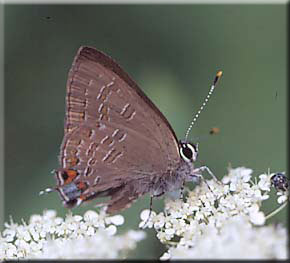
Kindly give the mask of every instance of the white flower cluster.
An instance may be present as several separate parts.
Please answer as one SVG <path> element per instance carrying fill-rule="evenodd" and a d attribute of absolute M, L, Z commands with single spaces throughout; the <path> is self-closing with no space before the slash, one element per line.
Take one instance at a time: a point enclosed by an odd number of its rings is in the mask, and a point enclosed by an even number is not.
<path fill-rule="evenodd" d="M 57 216 L 54 210 L 43 211 L 43 215 L 32 215 L 28 224 L 25 222 L 18 224 L 13 222 L 5 223 L 5 228 L 2 234 L 0 232 L 0 261 L 7 259 L 30 259 L 34 258 L 51 259 L 73 259 L 77 258 L 82 259 L 96 259 L 107 258 L 112 259 L 124 257 L 128 251 L 135 248 L 137 242 L 145 238 L 145 233 L 142 231 L 135 231 L 131 230 L 123 235 L 116 235 L 117 230 L 117 226 L 124 224 L 124 219 L 122 215 L 107 216 L 103 210 L 99 213 L 90 210 L 85 213 L 84 216 L 68 214 L 65 219 Z"/>
<path fill-rule="evenodd" d="M 191 259 L 202 258 L 207 259 L 211 258 L 222 259 L 285 259 L 287 252 L 287 230 L 281 226 L 266 226 L 264 225 L 267 218 L 261 210 L 261 206 L 263 201 L 269 198 L 269 193 L 271 189 L 271 177 L 275 174 L 261 174 L 257 183 L 251 180 L 252 170 L 242 167 L 234 169 L 229 169 L 229 174 L 223 178 L 221 182 L 211 180 L 196 186 L 193 191 L 189 191 L 185 201 L 179 200 L 166 200 L 165 211 L 158 214 L 152 211 L 149 219 L 149 210 L 144 210 L 141 214 L 141 227 L 154 227 L 157 232 L 157 236 L 161 242 L 169 247 L 168 251 L 160 259 Z M 286 202 L 288 193 L 285 193 L 278 198 L 279 203 Z M 281 196 L 287 196 L 282 201 Z"/>
<path fill-rule="evenodd" d="M 203 232 L 195 246 L 190 248 L 181 245 L 169 248 L 169 251 L 164 254 L 161 259 L 203 259 L 238 259 L 251 260 L 272 259 L 287 259 L 287 253 L 286 249 L 287 243 L 287 233 L 286 229 L 279 226 L 271 226 L 253 227 L 245 217 L 241 216 L 234 216 L 221 228 L 217 228 L 211 225 L 210 225 L 202 230 Z"/>

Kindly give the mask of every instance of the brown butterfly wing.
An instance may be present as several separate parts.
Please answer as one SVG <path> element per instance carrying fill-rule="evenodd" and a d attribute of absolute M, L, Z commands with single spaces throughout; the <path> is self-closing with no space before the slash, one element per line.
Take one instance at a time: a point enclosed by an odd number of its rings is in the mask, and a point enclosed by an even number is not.
<path fill-rule="evenodd" d="M 87 47 L 80 47 L 69 74 L 67 86 L 65 132 L 60 155 L 61 166 L 65 169 L 76 169 L 80 176 L 80 180 L 86 181 L 89 187 L 86 191 L 90 193 L 109 195 L 112 197 L 109 207 L 109 212 L 117 211 L 127 206 L 134 200 L 151 189 L 154 177 L 165 175 L 168 171 L 176 169 L 180 159 L 177 140 L 174 132 L 167 120 L 131 78 L 109 57 L 93 48 Z"/>

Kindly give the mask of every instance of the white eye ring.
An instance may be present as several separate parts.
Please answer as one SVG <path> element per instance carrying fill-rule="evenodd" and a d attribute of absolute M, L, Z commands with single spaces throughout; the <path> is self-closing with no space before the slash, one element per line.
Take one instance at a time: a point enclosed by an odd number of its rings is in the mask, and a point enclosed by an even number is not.
<path fill-rule="evenodd" d="M 184 161 L 188 162 L 191 160 L 187 158 L 183 153 L 183 148 L 180 148 L 180 154 L 182 157 Z"/>
<path fill-rule="evenodd" d="M 195 148 L 190 144 L 187 144 L 187 147 L 191 149 L 193 156 L 196 154 Z"/>
<path fill-rule="evenodd" d="M 188 157 L 187 158 L 183 152 L 183 147 L 180 147 L 180 154 L 184 161 L 189 162 L 193 160 L 195 160 L 196 154 L 195 148 L 190 144 L 187 143 L 186 146 L 187 147 L 191 150 L 192 154 L 192 158 L 190 160 Z"/>

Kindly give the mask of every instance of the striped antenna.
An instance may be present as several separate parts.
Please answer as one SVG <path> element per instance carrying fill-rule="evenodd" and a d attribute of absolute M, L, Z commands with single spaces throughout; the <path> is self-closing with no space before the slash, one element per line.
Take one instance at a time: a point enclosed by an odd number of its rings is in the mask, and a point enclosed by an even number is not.
<path fill-rule="evenodd" d="M 197 120 L 201 112 L 204 108 L 213 92 L 219 79 L 220 79 L 222 75 L 222 71 L 218 71 L 216 74 L 215 78 L 211 87 L 202 105 L 198 111 L 195 115 L 186 132 L 185 139 L 186 141 L 191 130 L 193 126 Z"/>

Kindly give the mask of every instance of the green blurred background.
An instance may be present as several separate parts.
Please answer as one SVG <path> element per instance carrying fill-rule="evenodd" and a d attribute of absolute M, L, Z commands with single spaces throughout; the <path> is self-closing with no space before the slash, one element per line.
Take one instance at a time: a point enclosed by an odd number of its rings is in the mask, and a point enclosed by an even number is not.
<path fill-rule="evenodd" d="M 200 147 L 199 164 L 206 164 L 219 178 L 225 174 L 229 163 L 234 167 L 245 166 L 254 169 L 255 176 L 270 169 L 274 171 L 286 171 L 286 7 L 282 5 L 5 5 L 5 189 L 5 221 L 11 214 L 18 223 L 21 218 L 28 219 L 32 213 L 41 213 L 44 208 L 56 209 L 63 216 L 66 212 L 56 194 L 38 197 L 39 191 L 56 183 L 50 170 L 59 167 L 57 159 L 63 134 L 64 107 L 66 78 L 74 56 L 80 45 L 91 45 L 113 57 L 125 69 L 166 116 L 176 132 L 178 138 L 183 138 L 187 127 L 207 94 L 211 82 L 217 70 L 222 69 L 224 74 L 212 98 L 189 136 L 194 141 L 200 136 Z M 148 230 L 148 237 L 130 257 L 155 258 L 162 254 L 163 249 L 156 238 L 153 230 Z M 149 199 L 147 195 L 123 213 L 127 221 L 121 230 L 138 229 L 140 210 L 149 207 Z M 285 210 L 273 218 L 272 222 L 287 222 Z M 266 213 L 272 210 L 278 205 L 274 199 L 267 201 Z M 220 134 L 213 136 L 207 135 L 212 127 L 220 127 Z M 154 201 L 154 210 L 162 209 L 163 200 Z M 78 214 L 94 206 L 90 205 L 74 210 Z"/>

